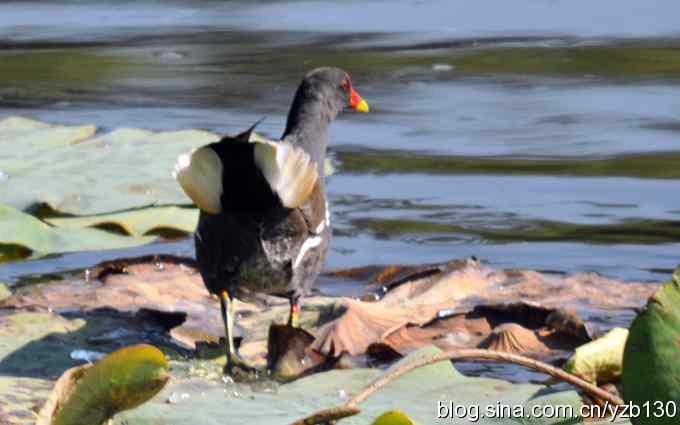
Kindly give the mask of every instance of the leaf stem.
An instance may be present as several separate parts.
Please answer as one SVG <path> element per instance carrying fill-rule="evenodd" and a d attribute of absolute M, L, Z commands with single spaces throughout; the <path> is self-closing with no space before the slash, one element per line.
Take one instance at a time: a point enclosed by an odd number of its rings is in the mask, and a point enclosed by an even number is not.
<path fill-rule="evenodd" d="M 575 386 L 595 398 L 610 402 L 615 405 L 620 405 L 624 403 L 622 399 L 615 395 L 563 370 L 540 361 L 516 354 L 482 349 L 455 349 L 432 355 L 423 357 L 402 365 L 380 376 L 343 405 L 319 411 L 305 418 L 299 420 L 290 425 L 318 425 L 358 414 L 360 410 L 357 406 L 374 393 L 389 383 L 412 370 L 442 361 L 477 360 L 486 360 L 520 365 L 546 374 Z"/>
<path fill-rule="evenodd" d="M 414 369 L 447 360 L 455 361 L 477 359 L 516 364 L 547 374 L 575 386 L 590 395 L 617 405 L 623 404 L 623 400 L 617 396 L 563 370 L 531 358 L 515 354 L 483 349 L 456 349 L 429 356 L 425 356 L 403 365 L 379 377 L 346 403 L 346 406 L 355 406 L 363 401 L 376 391 L 395 379 Z"/>

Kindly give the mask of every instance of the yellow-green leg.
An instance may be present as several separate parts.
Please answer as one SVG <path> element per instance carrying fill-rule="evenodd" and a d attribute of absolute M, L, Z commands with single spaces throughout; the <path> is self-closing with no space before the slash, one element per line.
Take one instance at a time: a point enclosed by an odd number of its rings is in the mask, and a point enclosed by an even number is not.
<path fill-rule="evenodd" d="M 288 326 L 299 328 L 300 326 L 301 304 L 298 297 L 291 297 L 290 300 L 290 309 L 289 313 Z"/>
<path fill-rule="evenodd" d="M 235 348 L 233 338 L 233 334 L 235 315 L 235 309 L 233 301 L 227 290 L 223 290 L 219 294 L 222 318 L 224 324 L 226 337 L 225 348 L 227 363 L 225 366 L 225 372 L 232 376 L 236 380 L 250 380 L 257 379 L 260 371 L 246 362 L 238 353 Z"/>

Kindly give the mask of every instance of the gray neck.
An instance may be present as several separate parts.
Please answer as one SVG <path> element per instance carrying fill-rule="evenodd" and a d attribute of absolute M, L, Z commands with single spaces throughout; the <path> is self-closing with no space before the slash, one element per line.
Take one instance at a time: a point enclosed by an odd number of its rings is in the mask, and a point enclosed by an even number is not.
<path fill-rule="evenodd" d="M 339 108 L 326 98 L 316 95 L 311 95 L 299 89 L 289 112 L 285 131 L 282 138 L 305 149 L 322 169 L 326 154 L 326 149 L 328 142 L 328 132 L 330 124 L 339 112 Z"/>

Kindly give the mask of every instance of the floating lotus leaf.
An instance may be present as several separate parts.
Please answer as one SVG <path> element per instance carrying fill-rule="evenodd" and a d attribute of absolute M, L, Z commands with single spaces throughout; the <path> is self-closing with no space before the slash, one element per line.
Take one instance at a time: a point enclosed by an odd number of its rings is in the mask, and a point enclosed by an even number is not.
<path fill-rule="evenodd" d="M 108 355 L 92 366 L 83 366 L 67 370 L 55 387 L 56 403 L 47 403 L 41 414 L 38 425 L 100 425 L 119 412 L 137 407 L 157 394 L 165 385 L 169 379 L 168 364 L 163 353 L 153 346 L 141 344 L 118 350 Z"/>
<path fill-rule="evenodd" d="M 189 130 L 162 132 L 122 128 L 103 135 L 95 135 L 96 127 L 90 125 L 73 127 L 48 124 L 23 118 L 11 117 L 0 121 L 0 146 L 5 154 L 0 159 L 0 168 L 6 177 L 0 183 L 2 201 L 22 211 L 37 204 L 46 204 L 54 210 L 64 213 L 78 215 L 100 214 L 154 205 L 186 204 L 190 202 L 171 176 L 172 167 L 179 154 L 192 148 L 217 140 L 217 134 L 199 130 Z"/>
<path fill-rule="evenodd" d="M 405 413 L 399 410 L 392 410 L 386 412 L 378 417 L 371 425 L 416 425 L 416 423 L 409 418 Z"/>
<path fill-rule="evenodd" d="M 564 366 L 565 370 L 582 378 L 594 384 L 602 384 L 611 382 L 621 376 L 622 370 L 623 355 L 624 349 L 628 335 L 628 330 L 621 328 L 614 328 L 602 337 L 583 345 L 576 349 L 574 354 L 567 362 Z"/>
<path fill-rule="evenodd" d="M 128 237 L 115 234 L 103 230 L 88 228 L 60 228 L 50 226 L 32 216 L 0 203 L 0 262 L 30 256 L 36 257 L 53 253 L 61 253 L 91 250 L 102 250 L 133 247 L 149 243 L 156 238 L 151 236 L 141 237 Z"/>
<path fill-rule="evenodd" d="M 219 379 L 220 367 L 215 378 L 187 374 L 183 370 L 200 369 L 195 360 L 181 360 L 173 365 L 174 378 L 160 394 L 137 408 L 117 414 L 112 421 L 116 424 L 195 424 L 199 425 L 248 423 L 255 425 L 288 424 L 322 408 L 335 406 L 345 402 L 383 372 L 375 369 L 334 370 L 313 375 L 285 385 L 266 383 L 259 387 L 226 383 Z M 74 364 L 68 355 L 73 349 L 87 347 L 87 340 L 105 329 L 88 317 L 87 322 L 81 319 L 67 320 L 54 314 L 38 313 L 14 313 L 0 317 L 0 419 L 11 424 L 35 423 L 31 410 L 39 409 L 54 383 L 48 383 Z M 499 403 L 529 407 L 537 404 L 578 406 L 582 401 L 575 391 L 558 391 L 541 385 L 512 383 L 496 379 L 465 377 L 447 360 L 411 372 L 384 387 L 361 404 L 362 412 L 359 416 L 341 420 L 340 425 L 366 425 L 386 411 L 398 408 L 419 424 L 437 423 L 468 424 L 470 419 L 455 419 L 437 420 L 438 401 L 466 406 L 493 406 Z M 550 418 L 527 420 L 480 418 L 479 424 L 574 424 L 583 423 L 580 419 Z M 392 367 L 397 367 L 418 357 L 436 354 L 439 350 L 429 347 L 414 353 Z"/>
<path fill-rule="evenodd" d="M 643 414 L 638 418 L 631 420 L 636 425 L 645 425 L 650 424 L 667 425 L 680 423 L 680 269 L 676 269 L 672 281 L 662 287 L 650 298 L 644 311 L 638 315 L 631 326 L 623 360 L 623 396 L 627 402 L 631 402 L 642 408 L 648 401 L 652 415 Z M 653 413 L 662 414 L 655 417 Z M 670 410 L 672 417 L 667 414 Z"/>
<path fill-rule="evenodd" d="M 114 423 L 118 425 L 125 423 L 141 425 L 154 424 L 161 420 L 167 425 L 178 424 L 218 425 L 247 423 L 253 425 L 289 424 L 318 410 L 342 404 L 382 373 L 377 369 L 349 369 L 319 373 L 278 387 L 276 391 L 264 391 L 237 384 L 207 383 L 198 384 L 184 380 L 173 380 L 164 393 L 182 395 L 177 403 L 167 404 L 168 397 L 156 398 L 134 410 L 115 416 Z M 450 402 L 464 406 L 494 406 L 498 402 L 530 408 L 534 403 L 573 405 L 577 410 L 582 400 L 575 391 L 552 392 L 545 386 L 530 384 L 515 384 L 495 379 L 466 377 L 459 373 L 450 362 L 444 361 L 408 373 L 375 393 L 359 406 L 362 410 L 360 414 L 341 420 L 340 425 L 368 425 L 383 413 L 397 408 L 405 413 L 414 423 L 425 424 L 437 423 L 468 424 L 472 417 L 437 419 L 439 400 L 448 406 Z M 558 417 L 547 420 L 492 419 L 479 417 L 478 424 L 572 424 L 583 423 L 580 418 L 572 419 Z M 427 347 L 398 362 L 395 367 L 419 357 L 441 352 L 433 347 Z"/>
<path fill-rule="evenodd" d="M 191 203 L 170 174 L 178 154 L 220 139 L 218 134 L 200 130 L 185 130 L 160 132 L 131 128 L 121 128 L 98 136 L 94 125 L 70 126 L 54 125 L 22 117 L 8 117 L 0 121 L 0 148 L 4 153 L 0 158 L 0 192 L 2 196 L 0 207 L 0 262 L 9 260 L 54 253 L 131 247 L 150 242 L 140 236 L 152 234 L 175 236 L 190 233 L 196 228 L 198 209 L 179 207 Z M 18 212 L 37 211 L 54 229 Z M 123 238 L 83 229 L 92 227 L 134 237 Z M 332 164 L 326 162 L 326 172 L 332 173 Z"/>
<path fill-rule="evenodd" d="M 86 323 L 81 319 L 70 320 L 48 313 L 33 313 L 21 312 L 10 314 L 7 310 L 0 313 L 0 423 L 19 424 L 34 424 L 36 419 L 34 411 L 37 403 L 46 398 L 53 386 L 49 380 L 57 376 L 66 369 L 75 365 L 69 357 L 69 351 L 83 343 L 86 337 L 79 338 Z"/>
<path fill-rule="evenodd" d="M 54 226 L 64 229 L 78 229 L 90 227 L 109 229 L 115 229 L 125 234 L 137 237 L 154 233 L 162 233 L 167 230 L 188 233 L 194 232 L 198 218 L 198 210 L 194 208 L 184 208 L 172 206 L 164 207 L 151 207 L 122 212 L 89 216 L 57 218 L 46 218 L 46 222 Z"/>
<path fill-rule="evenodd" d="M 72 126 L 55 125 L 20 117 L 10 117 L 0 120 L 0 148 L 3 152 L 0 161 L 2 202 L 22 211 L 39 204 L 46 204 L 55 211 L 73 215 L 87 215 L 102 214 L 156 205 L 182 205 L 191 203 L 170 174 L 177 156 L 192 149 L 218 140 L 221 135 L 203 130 L 184 130 L 160 132 L 131 128 L 120 128 L 98 136 L 94 125 Z M 243 128 L 234 128 L 234 133 L 244 130 L 252 123 L 244 123 Z M 327 173 L 333 171 L 329 162 L 326 166 Z"/>

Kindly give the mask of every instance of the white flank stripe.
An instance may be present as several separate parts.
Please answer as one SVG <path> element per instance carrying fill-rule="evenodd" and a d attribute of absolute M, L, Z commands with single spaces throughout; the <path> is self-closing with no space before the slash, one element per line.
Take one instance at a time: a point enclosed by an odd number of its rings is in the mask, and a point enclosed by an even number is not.
<path fill-rule="evenodd" d="M 308 250 L 319 245 L 322 241 L 322 238 L 319 236 L 315 236 L 306 239 L 303 244 L 301 248 L 299 253 L 295 259 L 293 264 L 293 268 L 297 268 L 299 265 L 302 259 Z"/>
<path fill-rule="evenodd" d="M 317 234 L 317 235 L 321 233 L 325 227 L 326 224 L 325 221 L 322 220 L 319 224 L 315 230 L 315 234 Z"/>
<path fill-rule="evenodd" d="M 330 225 L 330 215 L 329 204 L 326 200 L 325 205 L 325 223 L 326 225 Z"/>

